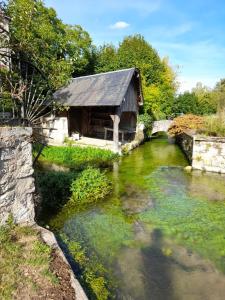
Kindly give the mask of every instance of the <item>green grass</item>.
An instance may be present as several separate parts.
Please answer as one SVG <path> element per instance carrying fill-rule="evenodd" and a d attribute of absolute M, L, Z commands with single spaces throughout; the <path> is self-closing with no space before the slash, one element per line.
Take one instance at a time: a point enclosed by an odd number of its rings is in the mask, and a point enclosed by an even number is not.
<path fill-rule="evenodd" d="M 106 167 L 111 165 L 112 161 L 118 157 L 118 155 L 108 150 L 99 149 L 90 147 L 84 148 L 72 146 L 73 147 L 67 146 L 48 146 L 50 147 L 45 147 L 39 159 L 40 161 L 52 163 L 79 170 L 86 168 L 87 166 L 100 167 Z M 37 153 L 38 149 L 36 146 L 34 149 L 34 154 Z"/>
<path fill-rule="evenodd" d="M 45 281 L 48 280 L 53 284 L 57 284 L 57 279 L 54 274 L 50 271 L 51 253 L 51 248 L 39 240 L 38 232 L 30 227 L 23 227 L 15 226 L 10 222 L 6 225 L 0 227 L 0 299 L 8 300 L 13 299 L 13 294 L 19 296 L 17 293 L 17 289 L 25 289 L 34 295 L 38 290 L 40 288 L 33 276 L 35 272 L 35 277 Z"/>

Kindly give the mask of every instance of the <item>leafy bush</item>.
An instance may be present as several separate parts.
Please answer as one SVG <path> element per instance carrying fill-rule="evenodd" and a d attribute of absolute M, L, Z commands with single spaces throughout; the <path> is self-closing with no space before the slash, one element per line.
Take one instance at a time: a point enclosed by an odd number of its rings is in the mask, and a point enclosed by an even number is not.
<path fill-rule="evenodd" d="M 172 124 L 168 131 L 170 135 L 175 136 L 180 134 L 184 132 L 192 130 L 193 131 L 204 128 L 204 119 L 203 117 L 191 114 L 187 114 L 187 115 L 180 116 L 174 119 Z"/>
<path fill-rule="evenodd" d="M 54 146 L 50 146 L 43 149 L 42 155 L 39 159 L 60 165 L 62 165 L 76 169 L 81 170 L 88 166 L 99 167 L 104 167 L 110 165 L 114 159 L 115 159 L 119 156 L 109 150 L 105 150 L 91 147 L 84 148 L 72 146 L 73 147 L 60 146 L 62 147 Z"/>
<path fill-rule="evenodd" d="M 145 128 L 144 129 L 145 132 L 148 138 L 151 134 L 153 124 L 153 120 L 154 121 L 152 116 L 146 113 L 144 114 L 142 114 L 138 116 L 138 121 L 139 123 L 143 123 Z"/>
<path fill-rule="evenodd" d="M 77 204 L 80 205 L 96 202 L 104 199 L 106 196 L 111 190 L 111 186 L 109 181 L 105 174 L 103 173 L 98 169 L 96 169 L 89 167 L 81 173 L 77 179 L 72 182 L 71 189 L 72 194 L 71 199 L 72 202 Z"/>
<path fill-rule="evenodd" d="M 35 176 L 37 189 L 41 196 L 42 203 L 41 204 L 41 213 L 45 213 L 48 214 L 50 210 L 51 212 L 55 212 L 65 204 L 68 200 L 71 194 L 70 191 L 70 187 L 72 182 L 77 176 L 77 174 L 73 172 L 44 172 L 36 171 Z"/>

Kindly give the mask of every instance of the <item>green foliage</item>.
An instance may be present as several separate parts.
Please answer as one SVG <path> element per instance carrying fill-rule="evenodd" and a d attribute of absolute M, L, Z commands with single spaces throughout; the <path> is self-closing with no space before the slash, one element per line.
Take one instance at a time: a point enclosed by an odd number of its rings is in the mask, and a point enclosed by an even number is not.
<path fill-rule="evenodd" d="M 216 85 L 213 91 L 213 97 L 215 98 L 217 105 L 217 111 L 220 116 L 220 117 L 224 118 L 225 114 L 225 79 L 221 79 Z"/>
<path fill-rule="evenodd" d="M 111 165 L 113 160 L 119 156 L 110 151 L 96 148 L 88 147 L 87 148 L 75 147 L 76 146 L 70 147 L 65 146 L 61 147 L 51 146 L 49 147 L 45 147 L 40 158 L 40 160 L 61 165 L 72 168 L 77 170 L 81 170 L 88 166 L 103 167 Z"/>
<path fill-rule="evenodd" d="M 89 167 L 80 174 L 77 179 L 72 182 L 71 189 L 72 194 L 71 199 L 71 201 L 75 204 L 79 206 L 97 202 L 102 200 L 108 195 L 111 190 L 111 186 L 109 181 L 105 174 L 103 173 L 98 169 L 96 169 Z"/>
<path fill-rule="evenodd" d="M 198 90 L 194 88 L 193 92 L 184 92 L 184 93 L 177 96 L 174 100 L 173 106 L 172 110 L 175 115 L 180 113 L 187 114 L 205 115 L 215 113 L 216 111 L 216 103 L 212 101 L 212 94 L 209 93 L 209 91 L 202 90 L 201 91 L 199 87 Z"/>
<path fill-rule="evenodd" d="M 143 123 L 144 124 L 144 128 L 146 136 L 149 137 L 151 134 L 153 124 L 154 120 L 152 116 L 150 114 L 144 113 L 146 114 L 142 114 L 138 116 L 138 121 L 139 123 Z"/>
<path fill-rule="evenodd" d="M 197 97 L 194 93 L 186 92 L 184 92 L 184 94 L 179 95 L 175 98 L 173 106 L 173 114 L 195 114 L 199 114 L 198 98 Z"/>
<path fill-rule="evenodd" d="M 110 45 L 106 45 L 100 46 L 98 50 L 97 51 L 95 66 L 95 72 L 98 73 L 113 71 L 117 70 L 118 68 L 118 63 L 117 50 L 114 45 L 108 44 Z"/>
<path fill-rule="evenodd" d="M 175 75 L 171 68 L 169 67 L 167 59 L 161 60 L 157 52 L 141 35 L 137 34 L 137 35 L 125 37 L 118 49 L 111 45 L 105 45 L 99 48 L 96 60 L 96 72 L 103 72 L 134 67 L 140 68 L 141 73 L 144 97 L 144 109 L 145 113 L 154 115 L 156 119 L 165 117 L 171 115 L 171 109 L 175 91 L 176 90 Z"/>
<path fill-rule="evenodd" d="M 37 189 L 40 194 L 42 202 L 41 203 L 41 214 L 43 219 L 43 214 L 48 214 L 48 211 L 55 212 L 65 204 L 68 200 L 70 196 L 70 186 L 73 180 L 76 178 L 77 174 L 73 172 L 46 172 L 36 171 L 35 174 L 36 183 Z"/>
<path fill-rule="evenodd" d="M 7 13 L 11 19 L 10 24 L 10 47 L 13 52 L 17 53 L 26 60 L 30 61 L 40 69 L 44 73 L 50 84 L 54 89 L 59 88 L 69 80 L 72 74 L 80 75 L 86 73 L 89 66 L 90 57 L 92 57 L 93 48 L 91 44 L 90 35 L 79 26 L 72 26 L 65 24 L 58 18 L 54 8 L 47 8 L 44 4 L 42 0 L 37 1 L 29 0 L 9 0 L 7 7 Z"/>

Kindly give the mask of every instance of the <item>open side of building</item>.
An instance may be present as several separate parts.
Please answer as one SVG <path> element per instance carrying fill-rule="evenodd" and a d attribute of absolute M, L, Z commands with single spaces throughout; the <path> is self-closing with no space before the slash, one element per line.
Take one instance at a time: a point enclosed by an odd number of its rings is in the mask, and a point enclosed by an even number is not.
<path fill-rule="evenodd" d="M 75 78 L 71 81 L 69 85 L 57 91 L 54 95 L 56 101 L 69 109 L 57 114 L 53 127 L 58 130 L 53 130 L 51 134 L 52 141 L 59 144 L 67 137 L 73 137 L 78 135 L 82 138 L 76 143 L 83 143 L 80 141 L 86 137 L 87 144 L 91 144 L 91 139 L 97 140 L 96 146 L 103 144 L 104 141 L 112 145 L 115 152 L 119 152 L 121 144 L 132 141 L 135 137 L 137 124 L 137 118 L 140 107 L 143 103 L 140 74 L 138 69 L 134 68 Z"/>

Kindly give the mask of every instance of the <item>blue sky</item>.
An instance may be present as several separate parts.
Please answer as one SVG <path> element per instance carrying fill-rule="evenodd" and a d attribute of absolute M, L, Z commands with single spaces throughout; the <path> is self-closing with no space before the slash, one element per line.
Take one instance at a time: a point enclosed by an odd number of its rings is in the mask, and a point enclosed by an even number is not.
<path fill-rule="evenodd" d="M 116 45 L 127 35 L 138 33 L 142 34 L 148 42 L 150 42 L 162 57 L 166 56 L 169 57 L 170 65 L 176 69 L 178 73 L 178 79 L 180 83 L 180 91 L 189 90 L 199 81 L 212 88 L 216 82 L 222 78 L 225 78 L 225 1 L 219 0 L 190 0 L 186 1 L 178 0 L 83 0 L 45 0 L 46 5 L 55 8 L 60 18 L 65 22 L 69 24 L 80 24 L 84 29 L 88 31 L 96 45 L 107 43 L 112 43 Z"/>

